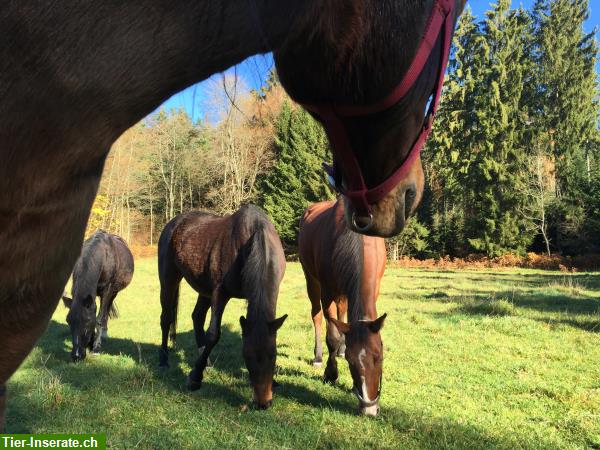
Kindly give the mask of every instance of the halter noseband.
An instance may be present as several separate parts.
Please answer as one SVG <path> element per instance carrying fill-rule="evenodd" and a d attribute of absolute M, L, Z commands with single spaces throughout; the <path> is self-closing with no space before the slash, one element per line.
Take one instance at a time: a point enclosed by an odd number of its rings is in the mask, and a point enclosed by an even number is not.
<path fill-rule="evenodd" d="M 316 104 L 302 104 L 304 108 L 315 114 L 322 123 L 330 140 L 334 157 L 334 167 L 324 167 L 334 181 L 335 188 L 347 198 L 359 215 L 369 217 L 367 225 L 362 227 L 360 231 L 367 231 L 373 223 L 371 206 L 379 201 L 393 189 L 408 173 L 412 164 L 419 155 L 424 144 L 430 133 L 441 95 L 444 75 L 448 61 L 452 38 L 454 0 L 435 0 L 434 6 L 426 27 L 424 36 L 413 59 L 409 68 L 403 78 L 390 94 L 375 104 L 362 106 L 341 106 L 330 103 Z M 433 97 L 429 106 L 422 129 L 403 163 L 384 181 L 371 189 L 367 188 L 360 166 L 353 152 L 351 143 L 342 119 L 346 117 L 355 117 L 382 112 L 396 105 L 411 89 L 421 74 L 440 35 L 443 35 L 441 59 L 436 84 L 432 93 Z M 341 180 L 342 172 L 347 186 L 343 186 Z"/>
<path fill-rule="evenodd" d="M 377 394 L 374 400 L 366 401 L 363 397 L 359 389 L 354 384 L 352 390 L 352 391 L 358 399 L 360 403 L 361 407 L 365 408 L 374 406 L 378 404 L 380 397 L 382 386 L 382 372 L 381 372 L 379 381 L 379 385 L 378 389 Z"/>

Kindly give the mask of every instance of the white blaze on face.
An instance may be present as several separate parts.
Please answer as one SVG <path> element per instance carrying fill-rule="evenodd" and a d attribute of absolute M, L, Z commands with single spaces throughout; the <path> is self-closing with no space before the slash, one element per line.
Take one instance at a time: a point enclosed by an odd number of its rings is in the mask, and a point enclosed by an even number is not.
<path fill-rule="evenodd" d="M 362 387 L 361 385 L 363 399 L 367 402 L 370 402 L 367 389 L 364 375 L 361 375 Z M 365 373 L 365 366 L 363 361 L 366 356 L 366 352 L 365 348 L 362 348 L 359 353 L 358 356 L 360 366 L 363 374 Z"/>
<path fill-rule="evenodd" d="M 376 404 L 371 406 L 361 408 L 362 413 L 366 415 L 375 416 L 379 413 L 379 406 Z M 363 400 L 367 403 L 371 402 L 368 392 L 366 384 L 365 376 L 361 375 L 362 386 L 361 387 Z M 359 363 L 363 373 L 365 372 L 365 368 L 363 360 L 366 356 L 366 351 L 363 347 L 358 355 Z"/>

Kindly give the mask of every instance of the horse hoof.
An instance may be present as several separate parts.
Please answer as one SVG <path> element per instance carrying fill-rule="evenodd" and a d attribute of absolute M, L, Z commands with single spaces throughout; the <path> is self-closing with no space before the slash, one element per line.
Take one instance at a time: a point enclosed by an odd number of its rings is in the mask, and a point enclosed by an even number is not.
<path fill-rule="evenodd" d="M 187 389 L 192 392 L 200 389 L 201 387 L 201 381 L 197 381 L 193 380 L 188 376 L 186 384 Z"/>
<path fill-rule="evenodd" d="M 337 357 L 338 356 L 340 358 L 345 358 L 345 353 L 338 353 Z"/>
<path fill-rule="evenodd" d="M 322 360 L 314 360 L 312 363 L 313 366 L 316 367 L 321 367 L 322 365 Z"/>

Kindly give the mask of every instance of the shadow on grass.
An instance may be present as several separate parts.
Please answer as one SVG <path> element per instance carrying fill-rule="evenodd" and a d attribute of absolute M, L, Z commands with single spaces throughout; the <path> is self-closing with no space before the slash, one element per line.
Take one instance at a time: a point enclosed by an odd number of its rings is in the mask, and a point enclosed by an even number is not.
<path fill-rule="evenodd" d="M 219 411 L 217 399 L 232 409 L 231 417 L 239 423 L 237 433 L 264 433 L 262 446 L 288 446 L 297 438 L 302 440 L 297 446 L 336 448 L 352 447 L 439 448 L 450 446 L 456 448 L 514 448 L 518 443 L 518 436 L 492 436 L 474 426 L 457 422 L 452 419 L 434 417 L 435 412 L 420 410 L 406 410 L 382 404 L 383 412 L 379 419 L 356 418 L 357 403 L 350 391 L 342 386 L 343 394 L 326 397 L 319 392 L 320 388 L 311 389 L 293 380 L 285 380 L 276 394 L 274 408 L 267 412 L 252 411 L 246 414 L 235 413 L 250 400 L 240 393 L 240 387 L 246 380 L 220 382 L 219 377 L 211 377 L 196 394 L 186 394 L 183 385 L 185 374 L 181 366 L 185 362 L 191 365 L 197 354 L 193 332 L 184 332 L 178 338 L 178 347 L 184 351 L 171 353 L 171 369 L 162 373 L 157 367 L 159 345 L 134 342 L 127 339 L 107 338 L 104 349 L 106 354 L 130 356 L 136 363 L 127 362 L 123 367 L 118 362 L 97 360 L 103 364 L 70 364 L 68 346 L 64 342 L 69 339 L 68 326 L 54 321 L 37 346 L 44 352 L 50 354 L 50 358 L 27 363 L 35 368 L 41 368 L 59 377 L 62 384 L 91 396 L 97 395 L 100 388 L 104 397 L 100 402 L 90 403 L 68 400 L 53 407 L 41 401 L 39 395 L 28 395 L 35 387 L 28 381 L 12 382 L 9 387 L 14 398 L 9 405 L 7 431 L 24 433 L 39 430 L 42 424 L 49 423 L 59 431 L 91 431 L 70 429 L 69 418 L 73 415 L 85 417 L 87 421 L 75 426 L 93 428 L 98 411 L 94 408 L 107 402 L 135 403 L 144 389 L 146 396 L 156 395 L 171 403 L 185 403 L 185 396 L 198 397 L 198 413 L 228 416 L 228 412 Z M 387 436 L 384 444 L 377 440 L 377 433 L 366 433 L 358 439 L 356 433 L 339 433 L 339 428 L 322 429 L 314 414 L 303 414 L 295 407 L 284 404 L 278 409 L 279 400 L 286 400 L 305 407 L 320 409 L 334 409 L 352 427 L 379 423 Z M 240 335 L 223 326 L 222 338 L 217 347 L 224 356 L 215 360 L 215 372 L 235 376 L 242 372 L 241 341 Z M 150 442 L 157 443 L 153 448 L 182 448 L 182 423 L 170 427 L 152 427 Z M 144 425 L 136 426 L 135 431 L 124 430 L 116 425 L 113 432 L 111 426 L 112 417 L 103 413 L 105 422 L 98 422 L 99 432 L 120 433 L 120 446 L 129 443 L 133 448 Z M 151 381 L 166 387 L 168 391 L 181 393 L 184 397 L 169 396 L 144 387 L 144 383 Z M 308 377 L 302 370 L 286 371 L 282 374 L 288 377 Z M 233 447 L 248 448 L 248 442 L 241 439 Z"/>
<path fill-rule="evenodd" d="M 46 332 L 38 342 L 37 347 L 48 356 L 28 363 L 35 369 L 41 369 L 60 379 L 60 383 L 81 392 L 94 391 L 101 385 L 111 389 L 118 385 L 131 386 L 132 391 L 143 386 L 144 381 L 156 382 L 173 392 L 186 393 L 187 366 L 193 366 L 198 354 L 194 334 L 192 330 L 178 334 L 176 349 L 169 352 L 169 369 L 158 369 L 159 345 L 108 336 L 102 343 L 102 355 L 98 356 L 89 355 L 85 362 L 75 363 L 70 362 L 70 331 L 66 324 L 52 320 Z M 210 355 L 214 366 L 206 369 L 201 390 L 188 394 L 204 399 L 217 398 L 233 407 L 240 407 L 251 401 L 240 394 L 240 386 L 249 386 L 241 351 L 241 336 L 224 324 L 219 342 Z M 347 402 L 332 403 L 318 393 L 298 384 L 283 382 L 275 393 L 275 397 L 287 398 L 301 404 L 317 407 L 330 406 L 349 412 L 351 408 Z M 28 402 L 27 407 L 22 409 L 20 400 L 16 405 L 11 405 L 8 429 L 12 432 L 27 432 L 35 421 L 27 418 L 41 417 L 45 414 L 43 408 L 35 406 L 35 402 Z M 124 356 L 134 361 L 134 366 L 121 367 L 118 362 L 106 364 L 101 359 L 103 355 Z M 12 383 L 10 388 L 15 396 L 24 397 L 31 387 L 20 383 Z M 287 369 L 282 375 L 300 376 L 308 378 L 319 378 L 300 371 L 290 373 Z M 147 370 L 141 374 L 135 372 L 135 368 Z"/>

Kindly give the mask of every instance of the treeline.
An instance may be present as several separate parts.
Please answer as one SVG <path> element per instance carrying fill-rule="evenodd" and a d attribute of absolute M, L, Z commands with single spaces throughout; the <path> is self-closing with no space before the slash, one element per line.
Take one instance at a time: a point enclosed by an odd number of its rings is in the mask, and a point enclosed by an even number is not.
<path fill-rule="evenodd" d="M 127 131 L 114 145 L 106 163 L 101 184 L 88 225 L 88 234 L 99 228 L 114 232 L 137 245 L 154 245 L 164 225 L 179 213 L 193 209 L 203 209 L 219 214 L 231 213 L 245 203 L 257 203 L 271 215 L 287 248 L 294 252 L 299 216 L 310 203 L 332 196 L 321 169 L 321 163 L 327 158 L 328 144 L 322 128 L 306 113 L 291 102 L 279 84 L 275 74 L 271 73 L 261 91 L 248 91 L 240 80 L 230 75 L 212 87 L 212 108 L 219 116 L 214 125 L 207 120 L 193 123 L 185 110 L 158 111 Z"/>
<path fill-rule="evenodd" d="M 588 2 L 584 0 L 537 0 L 531 10 L 510 9 L 510 0 L 499 0 L 486 15 L 484 20 L 477 22 L 468 9 L 460 19 L 443 99 L 433 136 L 423 154 L 428 186 L 428 190 L 413 229 L 412 251 L 419 254 L 461 256 L 476 251 L 495 257 L 508 252 L 521 254 L 527 250 L 573 254 L 600 251 L 600 135 L 598 129 L 598 89 L 596 68 L 597 48 L 593 33 L 584 33 L 583 25 L 588 15 Z"/>
<path fill-rule="evenodd" d="M 589 10 L 587 0 L 537 0 L 531 10 L 511 9 L 509 0 L 499 0 L 480 22 L 467 9 L 458 23 L 446 84 L 434 132 L 422 154 L 428 184 L 421 207 L 402 235 L 388 242 L 391 256 L 440 257 L 481 253 L 491 256 L 529 251 L 581 254 L 600 251 L 600 135 L 598 128 L 597 42 L 582 30 Z M 320 125 L 288 99 L 273 73 L 259 92 L 247 92 L 236 78 L 226 77 L 213 90 L 214 106 L 221 116 L 213 125 L 206 120 L 194 124 L 184 111 L 158 112 L 127 132 L 112 149 L 88 229 L 105 228 L 139 244 L 153 244 L 165 223 L 178 213 L 196 208 L 227 214 L 247 202 L 257 203 L 270 214 L 288 250 L 294 252 L 299 217 L 309 203 L 332 197 L 320 164 L 330 158 L 326 137 Z"/>

